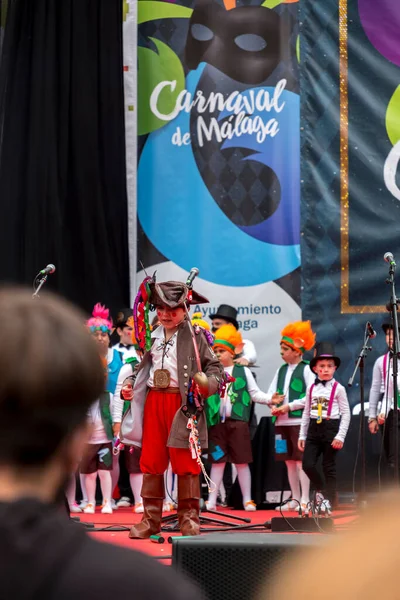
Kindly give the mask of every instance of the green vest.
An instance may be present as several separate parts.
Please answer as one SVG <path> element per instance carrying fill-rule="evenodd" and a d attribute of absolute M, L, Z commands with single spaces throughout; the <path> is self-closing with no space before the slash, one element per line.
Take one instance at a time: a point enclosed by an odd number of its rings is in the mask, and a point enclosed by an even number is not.
<path fill-rule="evenodd" d="M 108 439 L 112 441 L 114 436 L 113 433 L 112 418 L 110 408 L 110 397 L 109 392 L 104 391 L 100 396 L 99 399 L 100 412 L 103 425 Z"/>
<path fill-rule="evenodd" d="M 231 419 L 248 422 L 250 418 L 251 399 L 247 387 L 247 381 L 244 366 L 235 364 L 232 375 L 236 380 L 228 385 L 227 393 L 228 397 L 232 404 Z M 205 411 L 208 428 L 221 422 L 220 409 L 221 398 L 217 393 L 207 398 L 205 405 Z"/>
<path fill-rule="evenodd" d="M 297 399 L 302 399 L 306 394 L 306 384 L 304 378 L 304 369 L 309 363 L 303 360 L 297 365 L 292 374 L 288 390 L 289 396 L 288 401 L 291 402 Z M 278 373 L 277 390 L 278 394 L 284 394 L 284 388 L 285 380 L 288 368 L 288 364 L 285 364 L 281 366 Z M 287 413 L 290 418 L 301 418 L 303 411 L 302 409 L 298 409 Z M 277 417 L 272 417 L 273 422 L 275 422 Z"/>

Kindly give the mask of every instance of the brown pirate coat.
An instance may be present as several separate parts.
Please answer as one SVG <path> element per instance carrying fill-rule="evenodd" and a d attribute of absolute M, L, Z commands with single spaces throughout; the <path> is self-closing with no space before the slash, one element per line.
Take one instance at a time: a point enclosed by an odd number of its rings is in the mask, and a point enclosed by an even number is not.
<path fill-rule="evenodd" d="M 126 412 L 121 425 L 121 440 L 124 444 L 142 446 L 143 411 L 148 390 L 147 383 L 150 371 L 152 358 L 149 350 L 135 369 L 133 376 L 134 380 L 134 395 L 130 409 Z M 182 401 L 181 406 L 187 404 L 189 382 L 198 370 L 193 344 L 188 322 L 185 319 L 178 329 L 177 342 L 177 367 L 180 392 Z M 196 336 L 197 345 L 199 350 L 202 370 L 208 377 L 208 392 L 210 396 L 216 393 L 223 376 L 223 367 L 206 341 L 204 334 L 200 331 Z M 167 446 L 177 448 L 188 448 L 189 431 L 187 425 L 188 420 L 181 410 L 178 410 L 174 418 L 168 440 Z M 206 448 L 208 443 L 206 422 L 203 412 L 198 419 L 198 429 L 202 448 Z"/>

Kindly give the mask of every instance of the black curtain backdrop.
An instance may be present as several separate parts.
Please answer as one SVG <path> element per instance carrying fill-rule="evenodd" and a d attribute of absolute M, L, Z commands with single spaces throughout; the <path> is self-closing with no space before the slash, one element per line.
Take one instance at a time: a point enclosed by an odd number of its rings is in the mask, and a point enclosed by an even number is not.
<path fill-rule="evenodd" d="M 37 272 L 49 263 L 55 263 L 57 270 L 49 279 L 45 288 L 57 291 L 88 311 L 99 300 L 114 311 L 129 304 L 129 283 L 124 121 L 122 37 L 122 3 L 118 0 L 8 0 L 0 67 L 0 281 L 31 284 Z"/>

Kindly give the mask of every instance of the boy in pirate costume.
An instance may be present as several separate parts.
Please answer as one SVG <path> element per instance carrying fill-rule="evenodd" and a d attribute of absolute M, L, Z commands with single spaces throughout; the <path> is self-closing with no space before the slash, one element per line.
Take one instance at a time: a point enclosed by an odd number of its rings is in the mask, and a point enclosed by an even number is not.
<path fill-rule="evenodd" d="M 345 388 L 334 379 L 335 370 L 340 366 L 340 359 L 336 356 L 332 345 L 328 342 L 321 342 L 317 347 L 317 353 L 311 361 L 310 366 L 317 376 L 314 383 L 307 389 L 305 406 L 301 423 L 301 428 L 298 445 L 300 451 L 304 451 L 303 460 L 303 469 L 310 479 L 316 492 L 316 508 L 329 514 L 336 499 L 336 453 L 343 447 L 345 438 L 350 422 L 350 409 Z M 322 467 L 325 480 L 325 495 L 321 494 L 324 484 L 323 479 L 317 467 L 318 458 L 322 455 Z"/>
<path fill-rule="evenodd" d="M 214 350 L 230 380 L 224 389 L 208 398 L 206 402 L 206 415 L 209 428 L 209 439 L 208 456 L 212 465 L 210 478 L 215 485 L 215 489 L 210 493 L 206 508 L 215 510 L 218 491 L 222 481 L 225 465 L 227 461 L 236 465 L 238 479 L 243 499 L 243 506 L 246 511 L 256 511 L 256 506 L 251 499 L 251 475 L 249 465 L 252 461 L 252 454 L 249 425 L 251 401 L 266 404 L 268 400 L 268 395 L 259 389 L 249 368 L 234 362 L 236 353 L 241 351 L 242 337 L 232 323 L 220 327 L 215 333 Z"/>
<path fill-rule="evenodd" d="M 164 475 L 170 459 L 173 471 L 178 477 L 178 517 L 180 529 L 183 535 L 196 535 L 200 533 L 199 512 L 200 490 L 200 448 L 196 442 L 207 448 L 207 428 L 202 409 L 203 399 L 216 392 L 223 379 L 223 370 L 207 341 L 203 331 L 193 333 L 197 345 L 193 341 L 191 324 L 187 317 L 187 305 L 209 302 L 206 298 L 190 289 L 183 283 L 172 281 L 156 283 L 153 278 L 146 278 L 142 284 L 135 302 L 134 313 L 136 338 L 146 351 L 140 364 L 136 367 L 133 379 L 133 395 L 129 390 L 129 381 L 122 387 L 122 394 L 125 399 L 132 399 L 130 410 L 125 414 L 121 426 L 121 440 L 126 445 L 132 444 L 142 446 L 140 465 L 143 475 L 142 497 L 144 508 L 143 520 L 131 529 L 130 538 L 147 538 L 160 531 L 164 495 Z M 152 332 L 149 328 L 148 305 L 156 307 L 160 326 Z"/>
<path fill-rule="evenodd" d="M 311 371 L 307 362 L 303 360 L 303 353 L 311 349 L 315 343 L 315 337 L 309 321 L 289 323 L 281 332 L 280 352 L 285 364 L 278 369 L 268 391 L 268 403 L 272 409 L 273 420 L 275 424 L 275 459 L 279 461 L 285 461 L 291 492 L 291 501 L 283 504 L 276 510 L 299 510 L 300 504 L 305 508 L 309 502 L 309 480 L 302 468 L 302 454 L 298 448 L 298 440 L 302 413 L 305 403 L 306 388 L 314 382 L 315 376 Z"/>

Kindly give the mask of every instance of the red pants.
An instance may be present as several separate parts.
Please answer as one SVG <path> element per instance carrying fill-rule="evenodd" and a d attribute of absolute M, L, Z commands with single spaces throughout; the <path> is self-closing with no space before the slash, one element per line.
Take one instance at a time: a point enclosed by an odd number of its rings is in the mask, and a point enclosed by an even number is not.
<path fill-rule="evenodd" d="M 167 448 L 167 441 L 174 416 L 181 406 L 181 394 L 160 392 L 150 390 L 146 399 L 144 410 L 142 453 L 140 462 L 141 472 L 148 474 L 163 474 L 167 468 L 170 459 L 173 472 L 177 475 L 200 474 L 200 468 L 195 459 L 192 459 L 190 448 Z"/>

